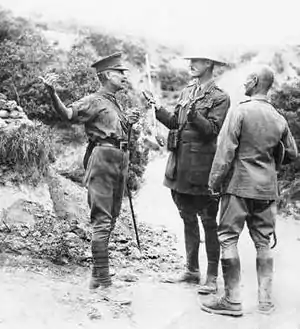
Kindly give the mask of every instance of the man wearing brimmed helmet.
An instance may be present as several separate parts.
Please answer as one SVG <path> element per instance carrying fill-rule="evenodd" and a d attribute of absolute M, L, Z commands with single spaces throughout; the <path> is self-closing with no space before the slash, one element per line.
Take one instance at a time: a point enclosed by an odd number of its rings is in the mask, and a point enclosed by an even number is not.
<path fill-rule="evenodd" d="M 205 284 L 200 287 L 199 292 L 203 294 L 215 293 L 217 289 L 217 279 L 220 249 L 217 234 L 217 225 L 216 218 L 218 210 L 218 196 L 212 194 L 208 187 L 208 179 L 216 148 L 216 141 L 230 104 L 229 96 L 214 83 L 213 76 L 214 67 L 226 65 L 225 63 L 209 55 L 203 56 L 185 57 L 189 61 L 192 80 L 182 91 L 177 103 L 174 113 L 170 112 L 156 104 L 154 99 L 150 97 L 150 102 L 155 104 L 156 112 L 156 118 L 168 128 L 170 129 L 168 139 L 168 150 L 171 152 L 168 161 L 165 174 L 164 185 L 171 189 L 171 194 L 174 201 L 184 222 L 184 228 L 186 255 L 186 271 L 178 277 L 167 279 L 167 282 L 177 282 L 200 283 L 199 258 L 198 254 L 199 250 L 200 236 L 197 216 L 200 215 L 205 233 L 205 241 L 208 264 Z"/>

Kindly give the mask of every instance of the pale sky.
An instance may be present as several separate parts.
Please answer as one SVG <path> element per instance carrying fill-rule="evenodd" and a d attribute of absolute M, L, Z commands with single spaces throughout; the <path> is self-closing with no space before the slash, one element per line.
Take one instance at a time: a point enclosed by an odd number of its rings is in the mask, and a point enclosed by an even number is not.
<path fill-rule="evenodd" d="M 140 35 L 153 38 L 166 43 L 184 44 L 187 48 L 192 47 L 196 44 L 201 45 L 216 45 L 239 44 L 237 45 L 300 43 L 300 1 L 294 0 L 274 1 L 268 0 L 210 0 L 150 0 L 146 1 L 140 0 L 84 0 L 80 1 L 52 0 L 0 0 L 0 5 L 12 9 L 19 14 L 33 12 L 41 13 L 48 17 L 60 19 L 73 18 L 126 33 Z"/>

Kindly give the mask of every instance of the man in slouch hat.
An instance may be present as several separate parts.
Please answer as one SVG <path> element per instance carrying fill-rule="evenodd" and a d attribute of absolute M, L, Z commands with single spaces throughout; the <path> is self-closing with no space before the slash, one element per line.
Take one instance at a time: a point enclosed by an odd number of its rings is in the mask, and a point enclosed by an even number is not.
<path fill-rule="evenodd" d="M 224 62 L 211 53 L 204 54 L 200 52 L 199 56 L 185 57 L 190 63 L 190 71 L 192 79 L 188 85 L 183 89 L 175 107 L 175 112 L 170 112 L 156 104 L 154 99 L 149 94 L 149 103 L 154 103 L 156 110 L 156 118 L 169 129 L 168 146 L 170 153 L 165 174 L 164 185 L 170 189 L 173 200 L 177 207 L 184 224 L 184 231 L 186 255 L 186 271 L 177 277 L 167 279 L 167 282 L 177 282 L 200 283 L 199 257 L 199 248 L 200 238 L 198 216 L 200 216 L 205 232 L 205 244 L 208 264 L 205 283 L 199 289 L 199 294 L 208 294 L 217 292 L 217 279 L 220 249 L 217 234 L 217 223 L 216 219 L 219 201 L 218 196 L 212 194 L 208 187 L 208 179 L 216 148 L 216 141 L 230 104 L 229 96 L 217 86 L 213 78 L 213 71 L 216 66 L 225 66 Z"/>

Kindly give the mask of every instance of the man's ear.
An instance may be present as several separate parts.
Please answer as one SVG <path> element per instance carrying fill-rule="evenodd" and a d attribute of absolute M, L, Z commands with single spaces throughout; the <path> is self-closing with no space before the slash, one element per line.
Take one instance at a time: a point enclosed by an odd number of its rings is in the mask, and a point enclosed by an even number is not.
<path fill-rule="evenodd" d="M 256 87 L 259 81 L 259 79 L 257 75 L 256 75 L 254 76 L 253 77 L 253 82 Z"/>

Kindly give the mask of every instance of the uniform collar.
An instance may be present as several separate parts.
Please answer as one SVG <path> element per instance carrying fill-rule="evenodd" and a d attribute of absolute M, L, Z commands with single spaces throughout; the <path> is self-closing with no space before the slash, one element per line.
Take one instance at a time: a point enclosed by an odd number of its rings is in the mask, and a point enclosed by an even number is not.
<path fill-rule="evenodd" d="M 252 100 L 258 100 L 269 101 L 269 100 L 267 96 L 268 95 L 254 95 L 249 98 Z"/>
<path fill-rule="evenodd" d="M 198 89 L 205 91 L 209 89 L 213 86 L 215 85 L 215 83 L 214 79 L 211 79 L 207 81 L 204 83 L 200 83 L 198 79 L 193 79 L 193 81 L 192 79 L 188 85 L 188 87 L 196 86 L 200 88 Z"/>

